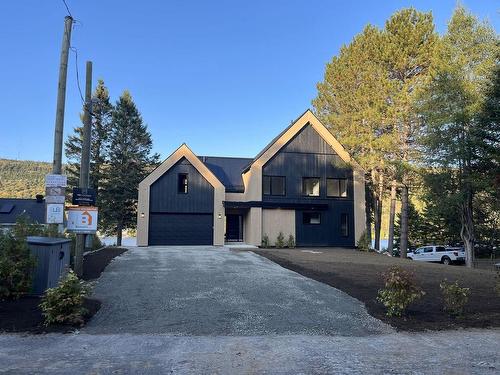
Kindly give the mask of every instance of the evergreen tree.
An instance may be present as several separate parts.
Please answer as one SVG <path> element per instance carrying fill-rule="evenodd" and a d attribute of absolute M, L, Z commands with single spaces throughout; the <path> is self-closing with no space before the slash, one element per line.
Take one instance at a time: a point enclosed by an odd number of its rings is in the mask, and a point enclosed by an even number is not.
<path fill-rule="evenodd" d="M 426 123 L 425 133 L 422 138 L 429 167 L 434 167 L 432 174 L 439 174 L 452 185 L 445 198 L 458 209 L 461 224 L 460 233 L 466 252 L 466 264 L 471 268 L 474 254 L 474 244 L 476 237 L 474 221 L 474 202 L 477 193 L 485 191 L 491 182 L 484 167 L 492 163 L 491 146 L 498 147 L 498 130 L 492 122 L 490 127 L 485 127 L 485 122 L 481 120 L 481 110 L 485 105 L 487 89 L 498 61 L 498 39 L 493 29 L 487 23 L 482 23 L 462 7 L 457 7 L 448 25 L 448 29 L 440 44 L 433 72 L 433 78 L 426 91 L 421 96 L 420 109 Z"/>
<path fill-rule="evenodd" d="M 90 182 L 89 186 L 98 192 L 101 183 L 106 161 L 105 156 L 109 138 L 112 109 L 108 90 L 105 85 L 103 80 L 99 78 L 97 86 L 92 96 L 92 130 L 91 141 L 90 164 Z M 79 186 L 80 165 L 83 137 L 83 125 L 74 128 L 74 134 L 69 136 L 65 144 L 65 153 L 68 160 L 68 165 L 67 169 L 69 177 L 69 186 Z M 80 117 L 83 123 L 83 113 Z"/>
<path fill-rule="evenodd" d="M 438 37 L 434 30 L 432 14 L 419 12 L 412 8 L 397 11 L 386 23 L 384 35 L 386 39 L 384 54 L 384 62 L 391 85 L 390 106 L 389 120 L 393 125 L 397 145 L 394 150 L 394 160 L 398 178 L 401 183 L 401 218 L 400 222 L 401 256 L 406 258 L 406 251 L 408 243 L 408 221 L 409 189 L 414 164 L 418 157 L 418 149 L 416 145 L 416 138 L 421 130 L 422 122 L 414 106 L 418 94 L 425 85 L 430 76 L 429 72 L 435 51 L 435 47 Z"/>
<path fill-rule="evenodd" d="M 376 238 L 380 232 L 381 205 L 383 189 L 376 188 L 377 195 L 373 196 L 373 187 L 378 186 L 386 166 L 387 156 L 393 148 L 391 125 L 387 123 L 389 84 L 382 62 L 384 46 L 384 39 L 381 31 L 375 27 L 369 25 L 346 46 L 342 47 L 338 56 L 333 57 L 332 61 L 327 64 L 323 82 L 317 84 L 318 96 L 312 101 L 316 114 L 330 131 L 334 134 L 352 155 L 368 173 L 365 177 L 366 189 L 366 202 L 367 234 L 371 243 L 371 227 L 373 212 L 376 224 L 375 228 Z"/>
<path fill-rule="evenodd" d="M 152 139 L 128 90 L 124 92 L 117 102 L 113 111 L 111 123 L 111 131 L 109 137 L 109 146 L 106 154 L 107 164 L 104 174 L 104 180 L 102 185 L 100 219 L 103 230 L 107 233 L 117 233 L 117 245 L 121 246 L 123 229 L 135 228 L 138 193 L 138 185 L 157 164 L 159 156 L 157 154 L 151 155 L 152 147 Z"/>

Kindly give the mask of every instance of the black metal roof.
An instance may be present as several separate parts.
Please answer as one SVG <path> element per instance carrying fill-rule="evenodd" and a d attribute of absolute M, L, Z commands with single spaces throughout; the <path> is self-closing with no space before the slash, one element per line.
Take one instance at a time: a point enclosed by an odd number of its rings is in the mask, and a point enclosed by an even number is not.
<path fill-rule="evenodd" d="M 11 224 L 16 222 L 17 217 L 24 213 L 34 222 L 43 223 L 45 222 L 45 203 L 44 199 L 39 202 L 35 199 L 2 198 L 0 198 L 0 224 Z"/>
<path fill-rule="evenodd" d="M 242 171 L 254 160 L 250 158 L 220 157 L 204 156 L 199 156 L 199 158 L 221 182 L 225 187 L 227 192 L 244 192 L 244 184 L 242 178 Z"/>

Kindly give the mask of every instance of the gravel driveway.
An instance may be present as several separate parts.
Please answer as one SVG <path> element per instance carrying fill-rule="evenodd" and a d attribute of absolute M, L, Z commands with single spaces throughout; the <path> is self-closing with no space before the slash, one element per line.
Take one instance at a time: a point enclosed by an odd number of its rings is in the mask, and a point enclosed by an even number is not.
<path fill-rule="evenodd" d="M 94 290 L 94 295 L 103 302 L 102 307 L 82 332 L 94 334 L 133 333 L 164 333 L 176 335 L 229 335 L 238 336 L 280 334 L 332 335 L 359 336 L 392 332 L 391 328 L 368 314 L 363 304 L 339 290 L 297 274 L 251 252 L 236 252 L 225 249 L 209 247 L 157 247 L 141 248 L 133 247 L 126 253 L 112 262 L 100 278 Z"/>

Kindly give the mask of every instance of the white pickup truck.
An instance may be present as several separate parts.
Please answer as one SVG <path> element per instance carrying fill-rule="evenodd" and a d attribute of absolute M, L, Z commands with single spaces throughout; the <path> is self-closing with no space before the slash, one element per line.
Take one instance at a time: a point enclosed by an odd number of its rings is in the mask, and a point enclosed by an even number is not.
<path fill-rule="evenodd" d="M 443 246 L 424 246 L 419 248 L 418 248 L 412 252 L 407 253 L 407 258 L 411 260 L 430 262 L 439 262 L 448 265 L 454 263 L 460 263 L 465 261 L 465 253 L 463 249 L 456 247 L 452 248 Z"/>

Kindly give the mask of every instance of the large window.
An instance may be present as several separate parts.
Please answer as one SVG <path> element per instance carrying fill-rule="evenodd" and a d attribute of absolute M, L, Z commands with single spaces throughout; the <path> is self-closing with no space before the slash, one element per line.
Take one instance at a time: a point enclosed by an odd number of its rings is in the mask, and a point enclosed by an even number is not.
<path fill-rule="evenodd" d="M 183 174 L 178 174 L 178 193 L 183 194 L 187 194 L 188 192 L 188 174 Z"/>
<path fill-rule="evenodd" d="M 283 196 L 286 194 L 285 181 L 285 176 L 263 176 L 263 194 L 266 195 Z"/>
<path fill-rule="evenodd" d="M 349 235 L 348 214 L 344 213 L 341 214 L 340 226 L 341 236 L 346 237 L 350 236 Z"/>
<path fill-rule="evenodd" d="M 347 179 L 340 179 L 328 178 L 327 181 L 327 196 L 330 197 L 347 197 Z"/>
<path fill-rule="evenodd" d="M 321 216 L 319 212 L 303 212 L 303 224 L 317 225 L 321 224 Z"/>
<path fill-rule="evenodd" d="M 319 196 L 320 194 L 320 179 L 318 178 L 303 178 L 303 195 L 308 196 Z"/>

